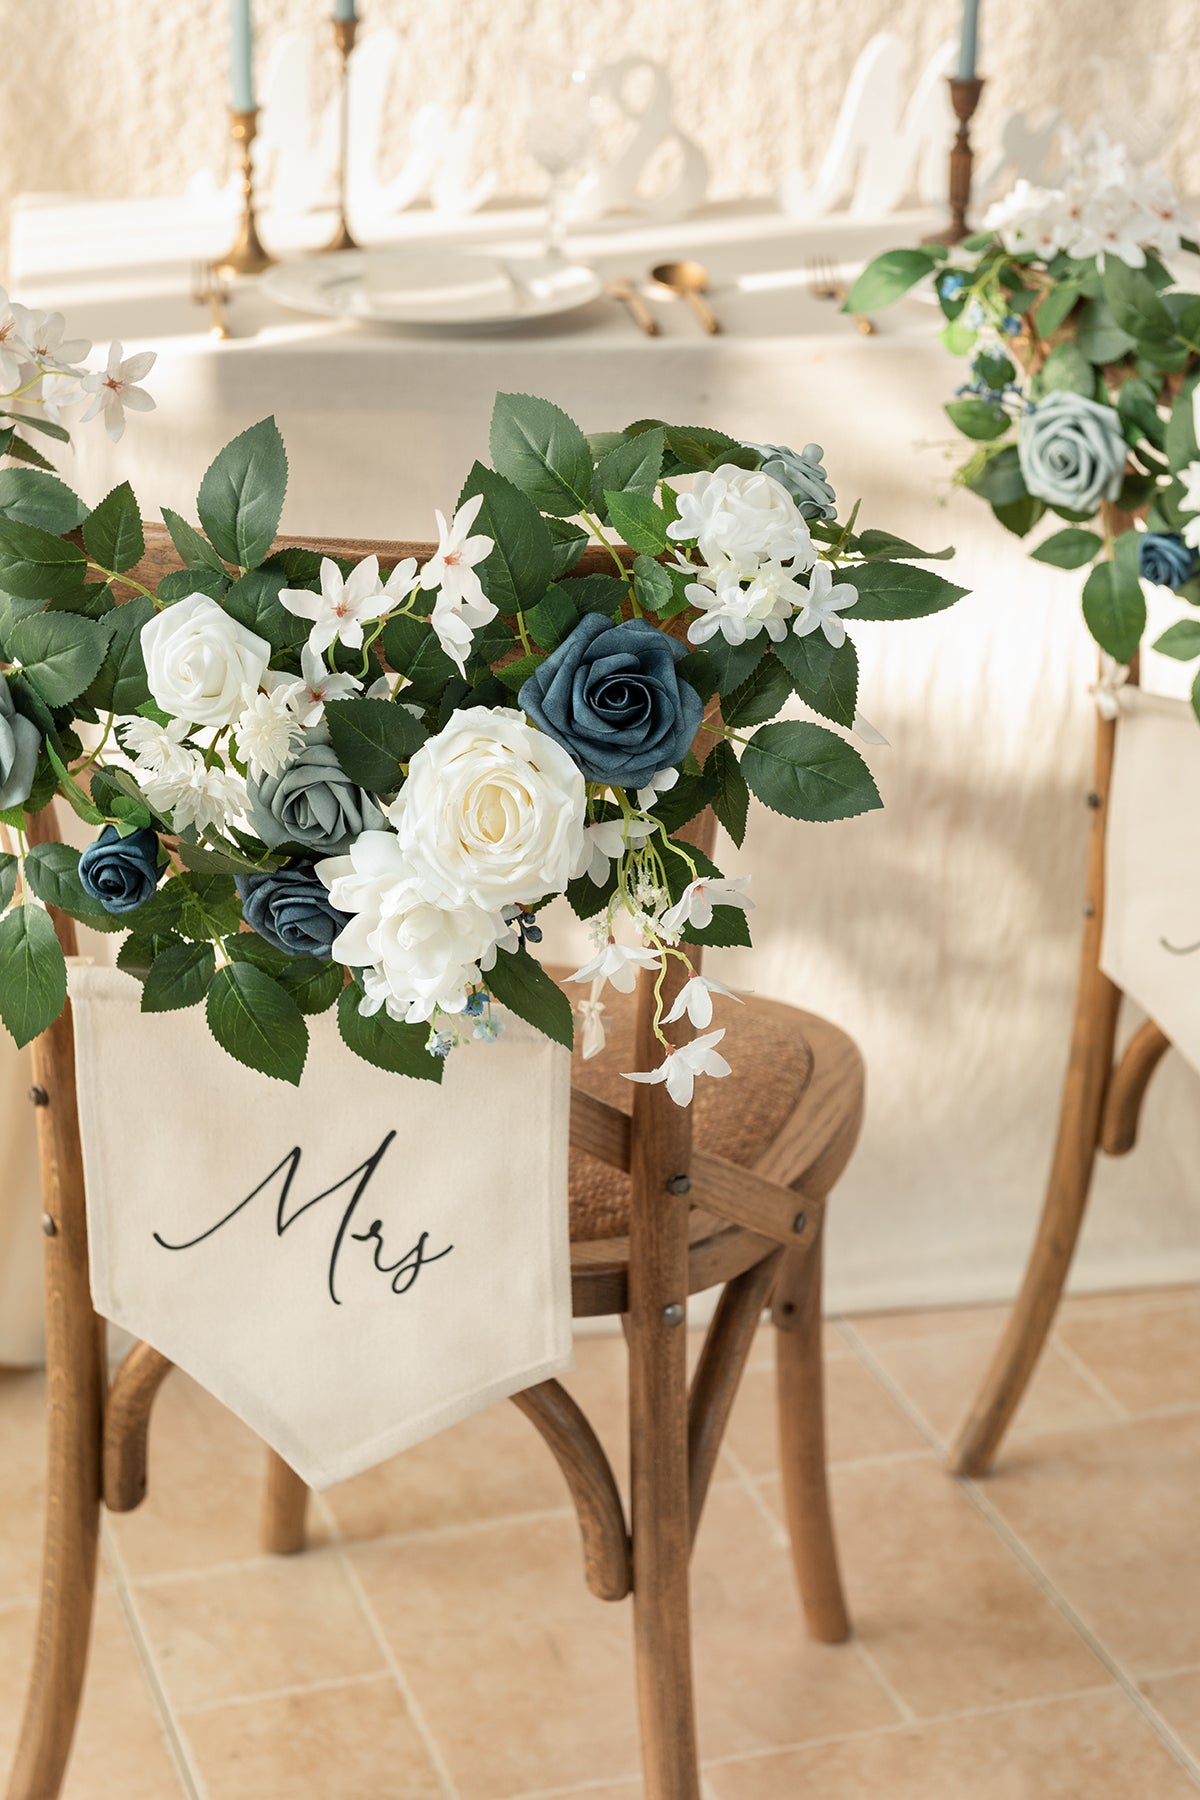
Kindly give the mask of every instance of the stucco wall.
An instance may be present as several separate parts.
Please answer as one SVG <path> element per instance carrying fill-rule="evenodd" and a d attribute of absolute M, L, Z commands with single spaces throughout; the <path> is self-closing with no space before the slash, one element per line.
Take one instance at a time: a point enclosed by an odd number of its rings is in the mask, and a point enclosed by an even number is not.
<path fill-rule="evenodd" d="M 941 41 L 958 31 L 959 0 L 576 0 L 364 0 L 364 15 L 401 31 L 408 49 L 392 104 L 391 128 L 398 145 L 412 107 L 434 97 L 454 107 L 474 97 L 487 111 L 486 153 L 499 173 L 502 192 L 537 191 L 541 179 L 523 150 L 514 101 L 516 69 L 532 55 L 570 52 L 602 60 L 643 49 L 668 63 L 677 87 L 679 120 L 710 151 L 719 195 L 768 191 L 783 170 L 816 161 L 827 142 L 848 71 L 873 32 L 886 29 L 908 36 L 918 71 Z M 227 0 L 0 0 L 0 211 L 18 191 L 64 189 L 110 194 L 176 191 L 197 168 L 220 161 L 227 99 Z M 1156 103 L 1172 113 L 1175 174 L 1187 190 L 1200 192 L 1200 109 L 1188 102 L 1200 86 L 1200 11 L 1195 0 L 982 0 L 981 63 L 992 82 L 980 134 L 1012 107 L 1062 106 L 1082 117 L 1096 100 L 1096 56 L 1129 67 L 1154 50 L 1161 54 Z M 263 48 L 286 27 L 322 19 L 324 0 L 255 0 Z"/>

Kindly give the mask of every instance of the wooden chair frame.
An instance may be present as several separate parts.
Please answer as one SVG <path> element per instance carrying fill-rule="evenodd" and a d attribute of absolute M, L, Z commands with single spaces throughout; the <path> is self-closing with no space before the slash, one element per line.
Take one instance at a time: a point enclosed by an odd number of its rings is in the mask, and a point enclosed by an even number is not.
<path fill-rule="evenodd" d="M 646 1787 L 650 1800 L 698 1800 L 689 1602 L 689 1561 L 721 1439 L 763 1308 L 771 1300 L 777 1337 L 782 1468 L 796 1574 L 810 1632 L 831 1644 L 849 1634 L 826 1484 L 821 1329 L 821 1248 L 825 1199 L 854 1148 L 861 1117 L 862 1066 L 851 1041 L 832 1029 L 798 1110 L 752 1169 L 693 1147 L 691 1113 L 672 1104 L 661 1085 L 634 1087 L 631 1116 L 573 1088 L 571 1142 L 631 1176 L 629 1241 L 575 1246 L 573 1284 L 576 1314 L 621 1313 L 628 1338 L 631 1435 L 631 1510 L 628 1522 L 609 1460 L 582 1411 L 558 1381 L 547 1381 L 512 1398 L 547 1443 L 563 1472 L 579 1517 L 586 1584 L 602 1600 L 634 1599 L 634 1636 Z M 7 1800 L 55 1800 L 64 1775 L 84 1681 L 94 1594 L 100 1508 L 131 1511 L 146 1493 L 148 1428 L 153 1401 L 172 1364 L 148 1343 L 135 1344 L 108 1383 L 103 1328 L 92 1307 L 70 1007 L 33 1045 L 34 1088 L 43 1176 L 47 1339 L 48 1474 L 42 1590 L 32 1674 Z M 265 1548 L 284 1554 L 303 1547 L 307 1493 L 302 1481 L 270 1451 L 262 1521 Z M 721 1282 L 725 1285 L 689 1390 L 683 1322 L 688 1294 Z M 384 563 L 431 553 L 428 545 L 291 540 L 357 557 L 375 551 Z M 179 562 L 164 531 L 147 525 L 148 550 L 136 577 L 150 587 Z M 650 982 L 637 996 L 637 1061 L 643 1068 L 656 1061 Z M 27 819 L 32 843 L 55 836 L 52 807 Z M 74 923 L 53 913 L 65 953 L 77 952 Z M 715 825 L 710 813 L 689 828 L 695 842 L 711 843 Z"/>
<path fill-rule="evenodd" d="M 951 1453 L 950 1466 L 957 1475 L 975 1477 L 987 1474 L 1041 1356 L 1058 1308 L 1084 1218 L 1097 1158 L 1101 1151 L 1113 1156 L 1128 1154 L 1136 1142 L 1141 1109 L 1151 1077 L 1169 1046 L 1169 1039 L 1152 1020 L 1138 1026 L 1117 1062 L 1113 1062 L 1122 991 L 1101 971 L 1108 807 L 1118 719 L 1097 715 L 1092 787 L 1086 799 L 1091 812 L 1085 889 L 1084 920 L 1069 1061 L 1061 1096 L 1056 1139 L 1040 1220 L 1020 1290 L 989 1369 Z"/>

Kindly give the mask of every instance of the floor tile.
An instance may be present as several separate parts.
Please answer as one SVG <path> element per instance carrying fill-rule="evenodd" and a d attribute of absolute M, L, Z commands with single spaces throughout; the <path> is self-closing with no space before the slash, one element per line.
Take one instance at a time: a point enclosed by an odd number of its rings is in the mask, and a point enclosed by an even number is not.
<path fill-rule="evenodd" d="M 40 1374 L 0 1370 L 0 1601 L 35 1598 L 39 1590 L 42 1541 L 45 1448 L 44 1413 L 44 1381 Z"/>
<path fill-rule="evenodd" d="M 986 1484 L 987 1496 L 1108 1649 L 1137 1676 L 1200 1664 L 1200 1558 L 1197 1554 L 1196 1496 L 1200 1491 L 1200 1414 L 1123 1423 L 1102 1429 L 1031 1440 L 1011 1453 Z"/>
<path fill-rule="evenodd" d="M 137 1604 L 173 1706 L 184 1708 L 316 1682 L 379 1673 L 384 1663 L 343 1570 L 329 1554 L 317 1553 L 216 1571 L 204 1577 L 150 1582 L 135 1588 Z"/>
<path fill-rule="evenodd" d="M 422 1740 L 390 1675 L 351 1685 L 184 1715 L 182 1725 L 209 1800 L 383 1800 L 439 1800 L 443 1790 Z"/>
<path fill-rule="evenodd" d="M 927 1449 L 926 1439 L 864 1364 L 854 1357 L 828 1360 L 825 1367 L 827 1444 L 831 1463 Z M 747 1369 L 727 1429 L 727 1443 L 745 1469 L 754 1476 L 776 1472 L 779 1460 L 774 1370 Z"/>
<path fill-rule="evenodd" d="M 570 1498 L 555 1460 L 534 1427 L 514 1406 L 500 1403 L 329 1492 L 327 1498 L 342 1537 L 353 1541 L 570 1506 Z M 622 1337 L 581 1338 L 576 1344 L 577 1368 L 563 1381 L 591 1419 L 623 1484 L 627 1465 L 626 1352 Z"/>
<path fill-rule="evenodd" d="M 747 1369 L 773 1370 L 775 1365 L 775 1329 L 768 1319 L 764 1319 L 757 1332 L 747 1363 Z M 854 1356 L 854 1352 L 835 1321 L 827 1319 L 823 1327 L 823 1355 L 826 1363 Z"/>
<path fill-rule="evenodd" d="M 99 1595 L 88 1671 L 79 1725 L 61 1800 L 179 1800 L 182 1792 L 151 1693 L 146 1682 L 116 1594 Z M 0 1610 L 0 1771 L 7 1770 L 14 1752 L 31 1656 L 35 1614 L 32 1606 Z"/>
<path fill-rule="evenodd" d="M 919 1717 L 1072 1692 L 1108 1682 L 1103 1668 L 935 1459 L 839 1469 L 832 1482 L 834 1513 L 851 1616 L 860 1639 L 893 1687 Z M 775 1507 L 782 1506 L 778 1481 L 767 1481 L 762 1490 Z"/>
<path fill-rule="evenodd" d="M 902 1310 L 853 1315 L 845 1321 L 854 1334 L 873 1347 L 881 1344 L 971 1333 L 999 1333 L 1008 1317 L 1008 1307 L 1001 1305 L 979 1305 L 975 1306 L 935 1308 L 921 1311 Z"/>
<path fill-rule="evenodd" d="M 1165 1406 L 1200 1405 L 1200 1295 L 1189 1291 L 1169 1300 L 1153 1295 L 1143 1304 L 1132 1303 L 1110 1311 L 1065 1311 L 1057 1327 L 1057 1338 L 1071 1349 L 1123 1407 L 1134 1414 Z"/>
<path fill-rule="evenodd" d="M 1166 1722 L 1178 1735 L 1191 1754 L 1200 1762 L 1200 1668 L 1143 1681 L 1141 1686 L 1148 1699 Z"/>
<path fill-rule="evenodd" d="M 1118 1693 L 1082 1697 L 908 1728 L 894 1732 L 710 1769 L 706 1776 L 717 1800 L 795 1800 L 799 1794 L 821 1795 L 821 1800 L 965 1800 L 1109 1800 L 1193 1800 L 1198 1789 L 1130 1703 Z"/>

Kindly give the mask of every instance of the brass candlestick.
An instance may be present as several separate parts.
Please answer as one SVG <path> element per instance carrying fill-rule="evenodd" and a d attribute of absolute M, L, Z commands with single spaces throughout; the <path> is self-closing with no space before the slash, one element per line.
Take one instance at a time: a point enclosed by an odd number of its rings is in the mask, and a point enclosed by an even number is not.
<path fill-rule="evenodd" d="M 942 231 L 931 235 L 926 241 L 952 245 L 960 243 L 969 233 L 967 213 L 970 202 L 973 155 L 970 139 L 969 123 L 977 109 L 984 84 L 981 78 L 965 79 L 950 75 L 948 82 L 952 104 L 959 125 L 950 153 L 949 184 L 950 222 Z"/>
<path fill-rule="evenodd" d="M 226 255 L 212 264 L 216 274 L 226 277 L 260 273 L 277 260 L 264 249 L 258 234 L 255 210 L 251 147 L 257 131 L 258 108 L 244 111 L 231 110 L 231 134 L 240 151 L 242 178 L 243 210 L 241 225 L 233 245 Z"/>
<path fill-rule="evenodd" d="M 340 58 L 339 114 L 338 221 L 333 235 L 323 249 L 327 252 L 357 249 L 358 245 L 349 228 L 347 216 L 347 197 L 349 146 L 349 60 L 355 44 L 358 18 L 336 18 L 332 20 L 335 45 Z"/>

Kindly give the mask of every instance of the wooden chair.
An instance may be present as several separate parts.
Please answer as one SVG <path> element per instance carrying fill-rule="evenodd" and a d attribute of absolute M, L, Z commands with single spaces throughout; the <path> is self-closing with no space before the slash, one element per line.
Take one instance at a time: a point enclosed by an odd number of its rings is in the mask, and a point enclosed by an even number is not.
<path fill-rule="evenodd" d="M 572 1093 L 571 1234 L 575 1315 L 621 1315 L 628 1341 L 631 1436 L 631 1515 L 628 1522 L 608 1458 L 587 1419 L 565 1389 L 553 1379 L 513 1397 L 561 1465 L 579 1516 L 587 1586 L 602 1600 L 631 1595 L 646 1788 L 651 1800 L 698 1800 L 689 1609 L 689 1558 L 724 1429 L 763 1308 L 770 1302 L 776 1327 L 782 1468 L 796 1572 L 809 1630 L 831 1644 L 849 1634 L 826 1487 L 821 1337 L 822 1228 L 827 1197 L 853 1149 L 861 1118 L 864 1074 L 850 1038 L 817 1018 L 765 999 L 727 1006 L 731 1077 L 700 1083 L 692 1110 L 675 1108 L 662 1087 L 629 1084 L 619 1072 L 660 1060 L 651 1035 L 651 986 L 645 982 L 634 996 L 608 1002 L 609 1044 L 600 1058 L 575 1062 Z M 49 1443 L 43 1582 L 32 1679 L 7 1800 L 55 1800 L 66 1765 L 84 1678 L 93 1598 L 100 1506 L 131 1511 L 145 1495 L 148 1424 L 153 1400 L 171 1364 L 146 1342 L 135 1346 L 107 1383 L 101 1323 L 92 1310 L 70 1010 L 34 1044 L 35 1102 L 43 1170 Z M 266 1548 L 284 1554 L 303 1545 L 307 1490 L 285 1463 L 269 1452 L 263 1531 Z M 689 1388 L 684 1323 L 688 1295 L 722 1283 L 723 1292 Z M 149 586 L 178 561 L 164 535 L 147 528 L 151 548 L 136 575 Z M 350 556 L 428 556 L 429 545 L 324 544 Z M 28 820 L 34 842 L 54 836 L 52 810 Z M 710 813 L 690 827 L 693 842 L 711 845 L 716 825 Z M 75 952 L 74 924 L 55 916 L 64 950 Z"/>
<path fill-rule="evenodd" d="M 1068 1067 L 1061 1095 L 1057 1134 L 1040 1220 L 1020 1290 L 993 1359 L 950 1457 L 954 1473 L 975 1478 L 987 1473 L 1038 1363 L 1059 1306 L 1086 1209 L 1096 1160 L 1101 1151 L 1114 1156 L 1128 1154 L 1136 1142 L 1142 1104 L 1152 1075 L 1169 1046 L 1169 1039 L 1151 1019 L 1141 1024 L 1113 1063 L 1122 991 L 1101 971 L 1108 804 L 1118 720 L 1097 716 L 1092 788 L 1086 798 L 1091 812 L 1080 964 Z"/>

